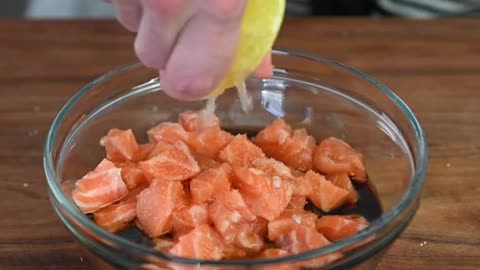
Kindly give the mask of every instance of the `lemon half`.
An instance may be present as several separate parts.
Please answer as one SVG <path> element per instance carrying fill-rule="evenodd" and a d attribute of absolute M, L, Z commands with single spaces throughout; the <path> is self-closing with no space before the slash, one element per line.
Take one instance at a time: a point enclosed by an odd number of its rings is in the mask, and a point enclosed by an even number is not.
<path fill-rule="evenodd" d="M 244 82 L 247 77 L 255 71 L 263 59 L 272 48 L 282 24 L 285 12 L 286 0 L 248 0 L 244 15 L 242 21 L 240 38 L 235 57 L 231 66 L 225 77 L 217 87 L 210 92 L 209 97 L 221 95 L 227 89 Z"/>

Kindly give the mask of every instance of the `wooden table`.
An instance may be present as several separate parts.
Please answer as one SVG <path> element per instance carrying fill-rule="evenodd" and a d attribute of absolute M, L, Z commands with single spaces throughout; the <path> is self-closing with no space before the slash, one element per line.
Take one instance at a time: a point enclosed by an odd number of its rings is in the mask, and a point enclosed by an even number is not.
<path fill-rule="evenodd" d="M 426 130 L 430 148 L 430 164 L 421 206 L 413 222 L 408 229 L 386 254 L 378 269 L 446 269 L 467 270 L 480 269 L 480 19 L 452 19 L 428 21 L 381 20 L 377 19 L 292 19 L 287 21 L 278 42 L 279 46 L 309 51 L 338 59 L 378 78 L 394 89 L 412 107 Z M 112 21 L 0 21 L 0 155 L 0 208 L 4 212 L 0 221 L 0 270 L 54 270 L 89 270 L 89 264 L 73 239 L 54 214 L 48 199 L 42 164 L 42 150 L 45 136 L 56 113 L 75 91 L 97 76 L 114 67 L 134 59 L 132 48 L 133 35 L 128 33 Z"/>

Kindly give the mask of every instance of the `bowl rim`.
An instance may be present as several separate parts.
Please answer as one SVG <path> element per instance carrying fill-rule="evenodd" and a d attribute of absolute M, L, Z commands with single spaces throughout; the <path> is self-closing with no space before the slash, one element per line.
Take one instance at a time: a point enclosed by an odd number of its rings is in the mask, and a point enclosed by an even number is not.
<path fill-rule="evenodd" d="M 64 105 L 55 118 L 46 138 L 43 155 L 43 165 L 49 189 L 55 198 L 77 222 L 86 228 L 97 237 L 99 241 L 108 246 L 124 248 L 138 255 L 185 265 L 226 266 L 243 266 L 266 265 L 295 262 L 309 259 L 335 252 L 356 243 L 366 240 L 379 232 L 410 206 L 420 194 L 423 185 L 428 163 L 428 148 L 424 132 L 419 122 L 410 108 L 405 102 L 384 84 L 370 76 L 354 68 L 332 59 L 310 53 L 286 49 L 275 49 L 271 52 L 276 55 L 299 58 L 331 65 L 348 72 L 372 84 L 386 95 L 402 112 L 407 118 L 410 126 L 414 132 L 416 142 L 418 146 L 416 153 L 412 153 L 414 160 L 414 174 L 407 190 L 396 204 L 387 212 L 383 213 L 381 217 L 374 221 L 365 229 L 356 234 L 321 248 L 314 249 L 293 255 L 277 258 L 230 260 L 219 260 L 221 261 L 189 259 L 158 251 L 150 247 L 132 242 L 115 234 L 108 232 L 95 224 L 76 208 L 64 194 L 60 184 L 56 180 L 55 166 L 53 160 L 53 151 L 56 132 L 71 107 L 94 87 L 108 80 L 114 76 L 142 66 L 139 62 L 124 65 L 114 69 L 97 78 L 82 88 Z"/>

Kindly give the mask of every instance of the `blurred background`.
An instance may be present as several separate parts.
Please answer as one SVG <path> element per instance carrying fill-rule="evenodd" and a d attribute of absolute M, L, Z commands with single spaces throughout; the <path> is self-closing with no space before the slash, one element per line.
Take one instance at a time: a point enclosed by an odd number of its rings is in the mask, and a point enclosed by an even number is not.
<path fill-rule="evenodd" d="M 396 16 L 414 18 L 429 18 L 451 16 L 480 16 L 480 0 L 287 0 L 287 16 Z M 37 18 L 114 18 L 114 11 L 112 6 L 100 0 L 0 0 L 0 18 L 16 17 Z"/>

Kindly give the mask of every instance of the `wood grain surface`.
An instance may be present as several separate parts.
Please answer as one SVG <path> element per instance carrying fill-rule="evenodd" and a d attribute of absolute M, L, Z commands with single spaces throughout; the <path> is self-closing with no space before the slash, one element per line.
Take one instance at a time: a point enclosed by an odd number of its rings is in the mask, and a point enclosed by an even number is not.
<path fill-rule="evenodd" d="M 278 47 L 309 51 L 334 58 L 373 75 L 394 89 L 414 110 L 426 131 L 430 148 L 430 163 L 421 205 L 413 222 L 387 253 L 377 268 L 382 270 L 419 269 L 449 269 L 466 270 L 480 269 L 480 19 L 449 19 L 426 21 L 411 21 L 396 19 L 341 19 L 288 19 L 277 42 Z M 0 208 L 3 212 L 0 222 L 0 269 L 7 270 L 86 270 L 91 268 L 79 247 L 54 214 L 50 205 L 42 167 L 42 150 L 45 136 L 56 113 L 75 91 L 97 76 L 117 66 L 135 60 L 132 48 L 133 36 L 113 21 L 5 21 L 0 21 L 0 117 Z"/>

